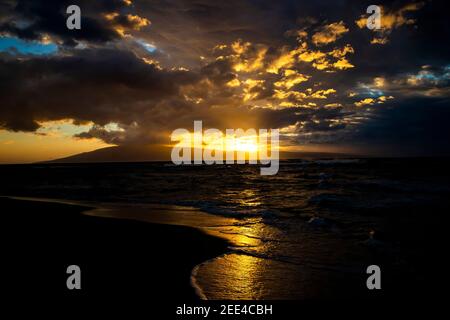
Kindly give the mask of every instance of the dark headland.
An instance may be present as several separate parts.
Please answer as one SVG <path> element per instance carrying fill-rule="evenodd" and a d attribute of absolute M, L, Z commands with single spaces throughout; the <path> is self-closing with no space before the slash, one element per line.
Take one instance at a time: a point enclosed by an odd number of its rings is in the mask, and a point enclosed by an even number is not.
<path fill-rule="evenodd" d="M 58 159 L 40 162 L 43 163 L 77 163 L 120 162 L 136 162 L 159 161 L 171 161 L 171 148 L 147 145 L 133 145 L 129 146 L 116 146 L 101 148 L 90 152 L 86 152 Z M 339 153 L 315 152 L 292 152 L 280 151 L 280 159 L 336 159 L 362 157 L 368 157 L 366 156 Z"/>

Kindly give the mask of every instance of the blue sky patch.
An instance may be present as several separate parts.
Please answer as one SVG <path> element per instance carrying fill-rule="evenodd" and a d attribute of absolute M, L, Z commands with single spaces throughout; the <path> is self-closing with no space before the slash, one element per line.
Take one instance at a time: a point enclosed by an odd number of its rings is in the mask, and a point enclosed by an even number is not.
<path fill-rule="evenodd" d="M 14 52 L 15 49 L 19 53 L 24 54 L 41 55 L 52 54 L 58 51 L 57 45 L 52 43 L 45 44 L 35 41 L 27 41 L 23 40 L 13 37 L 0 37 L 0 52 L 7 51 Z"/>

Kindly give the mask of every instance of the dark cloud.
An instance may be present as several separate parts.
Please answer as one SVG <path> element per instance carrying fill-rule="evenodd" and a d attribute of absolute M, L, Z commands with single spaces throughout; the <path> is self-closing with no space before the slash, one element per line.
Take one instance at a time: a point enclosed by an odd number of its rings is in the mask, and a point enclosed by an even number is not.
<path fill-rule="evenodd" d="M 450 118 L 449 98 L 444 99 L 428 98 L 414 98 L 398 103 L 393 103 L 387 107 L 381 108 L 375 111 L 371 118 L 352 132 L 345 138 L 347 143 L 350 143 L 369 153 L 391 156 L 407 155 L 414 156 L 427 156 L 450 155 L 450 146 L 447 139 L 450 135 L 450 127 L 448 122 Z"/>
<path fill-rule="evenodd" d="M 74 1 L 64 0 L 49 0 L 45 1 L 25 0 L 17 0 L 16 2 L 10 1 L 3 5 L 8 9 L 2 12 L 2 17 L 0 25 L 0 33 L 5 33 L 29 40 L 40 40 L 43 35 L 47 35 L 63 42 L 64 44 L 73 45 L 80 41 L 85 41 L 98 43 L 110 41 L 121 38 L 120 28 L 125 29 L 136 29 L 139 24 L 139 20 L 130 18 L 133 12 L 131 7 L 127 6 L 125 2 L 121 0 L 101 0 L 97 1 L 81 0 Z M 66 12 L 67 7 L 74 4 L 81 8 L 82 26 L 80 30 L 69 30 L 66 26 L 66 21 L 69 15 Z M 114 18 L 108 19 L 105 15 L 115 13 Z"/>
<path fill-rule="evenodd" d="M 82 121 L 92 121 L 102 125 L 112 121 L 128 124 L 140 119 L 144 114 L 151 113 L 153 108 L 164 99 L 175 99 L 179 94 L 180 86 L 191 83 L 197 78 L 196 74 L 180 71 L 162 71 L 136 57 L 133 53 L 114 49 L 77 50 L 73 55 L 44 57 L 23 60 L 3 59 L 0 65 L 2 107 L 0 111 L 0 121 L 5 129 L 26 131 L 36 129 L 36 121 L 52 120 L 70 118 Z"/>

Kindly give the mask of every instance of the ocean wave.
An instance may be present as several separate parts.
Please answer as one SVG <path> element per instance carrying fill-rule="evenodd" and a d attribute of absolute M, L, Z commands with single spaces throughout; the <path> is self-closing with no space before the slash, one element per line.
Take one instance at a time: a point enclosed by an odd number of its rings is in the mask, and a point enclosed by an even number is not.
<path fill-rule="evenodd" d="M 244 219 L 254 217 L 260 217 L 266 219 L 276 218 L 279 216 L 275 210 L 271 210 L 260 208 L 241 206 L 227 203 L 223 202 L 218 202 L 199 200 L 193 200 L 191 201 L 176 201 L 172 203 L 174 204 L 182 206 L 189 206 L 194 207 L 209 214 L 218 215 L 226 217 L 230 217 L 238 219 Z"/>
<path fill-rule="evenodd" d="M 316 164 L 325 165 L 344 164 L 354 164 L 361 163 L 362 160 L 360 159 L 324 159 L 320 160 L 313 160 L 312 162 Z"/>
<path fill-rule="evenodd" d="M 208 262 L 209 260 L 195 266 L 191 272 L 190 278 L 190 282 L 191 286 L 194 290 L 196 294 L 200 299 L 204 300 L 208 300 L 208 299 L 204 293 L 203 290 L 199 284 L 198 285 L 197 277 L 199 269 L 203 264 Z"/>

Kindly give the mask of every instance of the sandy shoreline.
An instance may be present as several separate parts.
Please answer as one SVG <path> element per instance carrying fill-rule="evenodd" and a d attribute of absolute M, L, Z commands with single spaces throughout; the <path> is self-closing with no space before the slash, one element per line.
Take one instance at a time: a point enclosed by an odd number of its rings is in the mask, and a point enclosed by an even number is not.
<path fill-rule="evenodd" d="M 6 250 L 5 266 L 14 291 L 28 293 L 45 288 L 44 292 L 50 296 L 73 295 L 75 292 L 66 290 L 66 267 L 72 264 L 78 264 L 82 271 L 82 290 L 76 294 L 88 297 L 93 297 L 99 294 L 109 296 L 124 297 L 135 296 L 162 299 L 187 299 L 194 300 L 199 298 L 190 282 L 191 271 L 201 262 L 226 253 L 229 242 L 207 234 L 198 229 L 178 225 L 158 224 L 126 219 L 115 219 L 83 214 L 94 208 L 73 204 L 25 199 L 0 197 L 0 203 L 9 241 Z M 31 270 L 39 276 L 30 288 L 28 279 L 22 276 Z"/>

